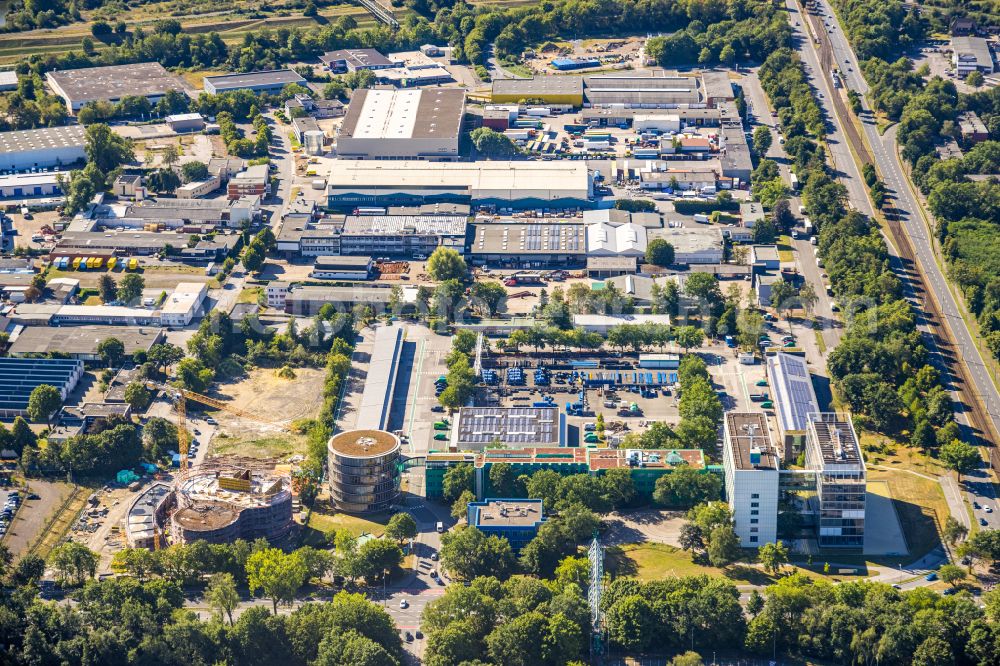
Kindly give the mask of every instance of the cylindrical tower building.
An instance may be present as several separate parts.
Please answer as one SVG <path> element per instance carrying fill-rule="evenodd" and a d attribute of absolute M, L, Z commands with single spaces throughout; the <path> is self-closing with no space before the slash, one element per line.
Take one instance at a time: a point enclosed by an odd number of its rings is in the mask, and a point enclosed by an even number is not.
<path fill-rule="evenodd" d="M 399 438 L 388 432 L 380 430 L 352 430 L 335 435 L 328 441 L 328 472 L 331 497 L 338 510 L 350 513 L 364 513 L 388 510 L 399 494 L 399 461 L 401 444 Z"/>

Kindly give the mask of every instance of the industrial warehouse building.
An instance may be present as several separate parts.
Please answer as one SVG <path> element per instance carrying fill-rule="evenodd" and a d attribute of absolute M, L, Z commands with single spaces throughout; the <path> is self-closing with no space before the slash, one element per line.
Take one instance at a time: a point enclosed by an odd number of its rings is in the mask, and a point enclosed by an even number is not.
<path fill-rule="evenodd" d="M 0 170 L 16 171 L 30 169 L 69 165 L 85 160 L 85 127 L 78 125 L 14 131 L 0 133 Z"/>
<path fill-rule="evenodd" d="M 634 73 L 619 73 L 590 76 L 584 77 L 586 99 L 589 105 L 596 107 L 620 105 L 626 107 L 650 109 L 655 108 L 671 108 L 683 105 L 696 105 L 702 103 L 699 78 L 692 76 L 675 76 L 661 70 L 653 70 L 644 75 Z"/>
<path fill-rule="evenodd" d="M 705 107 L 716 107 L 735 99 L 731 83 L 725 71 L 710 71 L 693 74 L 684 74 L 657 69 L 584 76 L 551 75 L 522 79 L 497 79 L 492 82 L 491 102 L 496 103 L 540 103 L 557 106 L 590 107 L 584 111 L 584 122 L 594 119 L 603 120 L 602 124 L 620 124 L 631 119 L 630 110 L 668 108 L 705 110 Z M 717 113 L 710 113 L 703 116 L 691 124 L 717 124 Z"/>
<path fill-rule="evenodd" d="M 49 173 L 25 173 L 0 176 L 0 198 L 22 199 L 36 197 L 55 197 L 63 194 L 59 181 L 62 176 L 68 183 L 69 177 L 69 172 L 51 172 Z"/>
<path fill-rule="evenodd" d="M 33 390 L 40 385 L 50 385 L 58 390 L 63 401 L 75 389 L 84 372 L 83 361 L 72 359 L 54 359 L 12 358 L 0 358 L 0 418 L 11 419 L 26 414 L 29 399 Z"/>
<path fill-rule="evenodd" d="M 457 159 L 459 138 L 464 117 L 465 91 L 458 89 L 435 88 L 419 90 L 377 90 L 363 89 L 355 92 L 337 136 L 337 154 L 342 158 L 365 159 Z"/>
<path fill-rule="evenodd" d="M 360 48 L 356 49 L 343 49 L 325 53 L 319 59 L 329 69 L 334 72 L 355 72 L 361 70 L 370 70 L 375 71 L 394 67 L 395 63 L 377 50 L 368 48 Z"/>
<path fill-rule="evenodd" d="M 718 264 L 722 262 L 724 255 L 724 244 L 723 233 L 720 228 L 699 226 L 691 228 L 679 227 L 669 227 L 647 231 L 648 241 L 658 238 L 665 240 L 674 247 L 676 264 Z"/>
<path fill-rule="evenodd" d="M 205 77 L 203 83 L 204 90 L 211 94 L 240 90 L 249 90 L 255 93 L 277 94 L 288 84 L 306 85 L 305 79 L 297 73 L 289 69 L 273 70 L 231 74 Z"/>
<path fill-rule="evenodd" d="M 776 541 L 779 491 L 779 472 L 780 460 L 770 440 L 766 416 L 761 412 L 745 413 L 727 412 L 723 428 L 723 461 L 726 497 L 733 515 L 735 529 L 743 548 L 755 548 L 765 543 L 772 543 Z"/>
<path fill-rule="evenodd" d="M 65 100 L 70 113 L 74 114 L 81 108 L 91 102 L 103 101 L 116 103 L 129 96 L 143 96 L 152 104 L 156 104 L 169 90 L 186 93 L 184 85 L 178 77 L 171 74 L 158 62 L 151 62 L 76 69 L 50 71 L 46 73 L 46 80 L 54 92 Z"/>
<path fill-rule="evenodd" d="M 587 252 L 589 257 L 609 256 L 644 257 L 647 245 L 647 231 L 645 227 L 630 222 L 616 226 L 606 223 L 597 223 L 587 226 Z"/>
<path fill-rule="evenodd" d="M 474 264 L 502 268 L 526 268 L 581 267 L 587 260 L 587 232 L 585 224 L 554 222 L 501 223 L 491 222 L 475 224 L 472 242 L 467 254 L 469 260 Z"/>
<path fill-rule="evenodd" d="M 94 257 L 107 258 L 111 257 L 148 256 L 161 252 L 168 246 L 183 248 L 181 257 L 195 261 L 213 261 L 224 258 L 235 246 L 239 239 L 238 235 L 217 235 L 211 240 L 202 240 L 193 248 L 185 248 L 189 236 L 163 232 L 66 232 L 50 252 L 50 257 L 54 259 L 60 257 Z"/>
<path fill-rule="evenodd" d="M 339 312 L 349 313 L 356 304 L 370 305 L 378 314 L 386 309 L 391 299 L 392 289 L 387 286 L 346 286 L 342 287 L 304 286 L 290 288 L 274 293 L 273 307 L 283 308 L 286 313 L 301 316 L 315 316 L 324 305 L 330 304 Z M 407 294 L 416 291 L 416 287 L 403 287 L 404 302 L 408 300 Z"/>
<path fill-rule="evenodd" d="M 567 434 L 566 416 L 556 407 L 461 407 L 452 432 L 451 451 L 481 451 L 498 443 L 508 450 L 540 446 L 557 447 L 565 446 Z"/>
<path fill-rule="evenodd" d="M 96 361 L 101 359 L 97 349 L 100 343 L 109 338 L 115 338 L 123 343 L 125 356 L 130 359 L 137 351 L 147 352 L 155 344 L 163 342 L 165 338 L 165 331 L 158 327 L 122 327 L 100 326 L 59 327 L 27 326 L 12 341 L 8 354 L 13 357 L 24 357 L 57 353 L 83 361 Z"/>
<path fill-rule="evenodd" d="M 468 163 L 453 162 L 337 160 L 333 163 L 328 182 L 328 203 L 331 208 L 339 209 L 369 206 L 418 205 L 432 203 L 455 203 L 508 208 L 540 208 L 559 209 L 589 207 L 593 191 L 591 176 L 583 161 L 483 161 Z"/>
<path fill-rule="evenodd" d="M 348 280 L 367 280 L 371 278 L 374 265 L 373 257 L 368 256 L 317 256 L 310 277 L 317 279 Z"/>
<path fill-rule="evenodd" d="M 583 78 L 578 76 L 553 76 L 542 76 L 526 79 L 494 79 L 492 83 L 491 101 L 496 104 L 509 103 L 538 102 L 548 104 L 578 107 L 583 105 Z"/>
<path fill-rule="evenodd" d="M 438 247 L 447 247 L 463 252 L 468 224 L 465 215 L 352 215 L 345 218 L 340 240 L 342 254 L 368 254 L 378 256 L 401 256 L 417 259 L 428 256 Z"/>

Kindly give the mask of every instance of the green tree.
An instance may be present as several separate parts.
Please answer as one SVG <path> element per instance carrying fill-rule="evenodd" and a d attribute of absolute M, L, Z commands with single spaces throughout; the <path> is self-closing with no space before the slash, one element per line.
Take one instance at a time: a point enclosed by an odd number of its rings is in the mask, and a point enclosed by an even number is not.
<path fill-rule="evenodd" d="M 646 249 L 645 258 L 646 262 L 657 266 L 664 267 L 670 266 L 674 263 L 675 257 L 674 247 L 664 239 L 656 238 L 649 242 Z"/>
<path fill-rule="evenodd" d="M 948 642 L 936 636 L 930 636 L 917 646 L 912 659 L 911 666 L 953 666 L 955 662 L 954 654 L 951 647 Z"/>
<path fill-rule="evenodd" d="M 938 570 L 938 575 L 942 581 L 952 586 L 960 582 L 966 578 L 967 574 L 963 568 L 952 564 L 944 564 Z"/>
<path fill-rule="evenodd" d="M 97 352 L 106 366 L 113 367 L 120 365 L 125 358 L 125 350 L 124 343 L 120 340 L 113 337 L 102 340 L 97 347 Z"/>
<path fill-rule="evenodd" d="M 739 539 L 731 525 L 721 525 L 712 530 L 709 540 L 708 549 L 709 560 L 714 567 L 724 567 L 738 559 L 741 553 Z"/>
<path fill-rule="evenodd" d="M 457 578 L 463 580 L 471 580 L 478 576 L 494 576 L 504 579 L 513 567 L 514 559 L 510 544 L 506 539 L 496 536 L 487 536 L 474 527 L 465 527 L 443 534 L 440 558 L 443 566 Z"/>
<path fill-rule="evenodd" d="M 656 480 L 653 496 L 654 501 L 659 505 L 676 508 L 690 508 L 705 502 L 718 500 L 721 495 L 721 481 L 718 475 L 709 473 L 703 473 L 687 466 L 679 466 L 670 473 L 662 476 Z"/>
<path fill-rule="evenodd" d="M 105 174 L 126 163 L 134 161 L 135 157 L 132 142 L 114 133 L 107 124 L 96 123 L 88 126 L 85 132 L 85 150 L 88 162 L 94 163 L 99 170 Z"/>
<path fill-rule="evenodd" d="M 470 132 L 470 139 L 478 152 L 489 159 L 502 158 L 508 158 L 519 153 L 519 149 L 507 136 L 487 127 L 479 127 Z"/>
<path fill-rule="evenodd" d="M 472 465 L 463 463 L 448 468 L 443 477 L 442 485 L 443 499 L 450 503 L 455 501 L 466 490 L 472 492 L 474 488 L 475 471 Z"/>
<path fill-rule="evenodd" d="M 967 536 L 968 532 L 968 528 L 953 517 L 949 515 L 946 520 L 942 533 L 944 539 L 950 546 L 954 547 L 956 543 Z"/>
<path fill-rule="evenodd" d="M 403 554 L 397 543 L 385 539 L 372 539 L 362 544 L 358 549 L 356 557 L 359 574 L 370 579 L 380 579 L 385 576 L 387 572 L 391 572 L 399 566 L 403 558 Z"/>
<path fill-rule="evenodd" d="M 939 455 L 942 462 L 948 467 L 956 471 L 960 474 L 968 473 L 980 466 L 982 461 L 978 448 L 965 442 L 957 439 L 941 447 Z"/>
<path fill-rule="evenodd" d="M 184 182 L 187 183 L 203 180 L 208 177 L 208 168 L 205 163 L 198 161 L 191 161 L 182 165 L 181 170 Z"/>
<path fill-rule="evenodd" d="M 133 412 L 137 414 L 142 414 L 147 409 L 151 402 L 152 397 L 150 392 L 142 382 L 132 381 L 126 387 L 124 393 L 125 402 L 129 405 Z"/>
<path fill-rule="evenodd" d="M 427 262 L 427 273 L 433 279 L 440 282 L 448 280 L 464 280 L 468 275 L 468 268 L 465 261 L 458 252 L 454 249 L 441 246 L 434 250 Z"/>
<path fill-rule="evenodd" d="M 292 603 L 296 594 L 305 582 L 306 568 L 302 560 L 294 555 L 289 555 L 276 548 L 265 548 L 252 553 L 247 561 L 246 566 L 250 591 L 255 594 L 260 591 L 272 601 L 273 612 L 276 616 L 278 603 Z"/>
<path fill-rule="evenodd" d="M 230 626 L 234 625 L 233 618 L 233 613 L 240 601 L 234 577 L 227 572 L 213 574 L 206 590 L 205 597 L 212 609 L 220 615 L 224 615 L 228 618 Z"/>
<path fill-rule="evenodd" d="M 390 519 L 386 527 L 385 532 L 385 537 L 401 542 L 408 539 L 412 539 L 416 537 L 418 532 L 416 522 L 410 514 L 401 512 L 393 515 Z"/>
<path fill-rule="evenodd" d="M 41 384 L 33 389 L 30 395 L 26 411 L 29 418 L 33 421 L 50 423 L 50 419 L 58 410 L 61 406 L 62 402 L 62 398 L 59 390 L 52 386 L 47 384 Z"/>
<path fill-rule="evenodd" d="M 984 77 L 982 73 L 977 70 L 968 74 L 965 80 L 966 84 L 974 88 L 980 88 L 984 83 Z"/>
<path fill-rule="evenodd" d="M 699 327 L 687 325 L 678 327 L 675 332 L 675 337 L 678 345 L 682 347 L 686 353 L 692 348 L 701 346 L 704 340 L 704 331 Z"/>
<path fill-rule="evenodd" d="M 762 566 L 773 575 L 777 575 L 780 571 L 782 566 L 789 562 L 789 552 L 787 547 L 780 540 L 774 543 L 766 543 L 760 546 L 758 550 L 758 558 Z"/>
<path fill-rule="evenodd" d="M 98 279 L 98 290 L 102 301 L 106 304 L 110 303 L 116 300 L 117 292 L 117 285 L 114 279 L 111 275 L 104 273 Z"/>
<path fill-rule="evenodd" d="M 701 657 L 697 652 L 692 651 L 688 651 L 676 656 L 670 661 L 669 666 L 704 666 L 704 663 Z M 723 50 L 724 54 L 726 48 L 731 50 L 731 46 L 727 45 Z"/>
<path fill-rule="evenodd" d="M 475 496 L 471 490 L 463 490 L 457 499 L 453 503 L 449 514 L 457 521 L 459 521 L 467 518 L 468 512 L 468 504 L 476 500 Z"/>
<path fill-rule="evenodd" d="M 137 301 L 141 298 L 143 289 L 145 288 L 145 282 L 144 277 L 136 273 L 128 273 L 122 279 L 118 286 L 117 295 L 117 300 L 127 304 L 131 304 Z"/>
<path fill-rule="evenodd" d="M 98 562 L 98 555 L 82 544 L 70 540 L 53 549 L 49 557 L 49 563 L 57 573 L 61 580 L 71 585 L 82 585 L 88 578 L 92 578 L 95 574 Z"/>
<path fill-rule="evenodd" d="M 772 143 L 772 136 L 769 128 L 765 125 L 759 125 L 754 130 L 752 137 L 753 148 L 759 156 L 765 156 Z"/>

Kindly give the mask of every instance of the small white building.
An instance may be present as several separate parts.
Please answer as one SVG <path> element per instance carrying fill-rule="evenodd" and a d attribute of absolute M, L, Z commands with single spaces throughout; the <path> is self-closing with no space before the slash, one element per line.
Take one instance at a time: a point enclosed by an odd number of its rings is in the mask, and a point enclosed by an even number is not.
<path fill-rule="evenodd" d="M 744 413 L 729 412 L 725 415 L 723 449 L 723 461 L 726 497 L 734 517 L 734 527 L 743 548 L 756 548 L 765 543 L 773 543 L 777 536 L 777 526 L 780 464 L 776 449 L 771 443 L 766 417 L 761 412 Z"/>
<path fill-rule="evenodd" d="M 176 196 L 180 199 L 193 199 L 203 197 L 217 190 L 221 187 L 221 180 L 219 175 L 212 175 L 205 179 L 192 181 L 183 185 L 176 190 Z"/>
<path fill-rule="evenodd" d="M 181 327 L 189 325 L 199 312 L 207 294 L 207 285 L 203 283 L 182 282 L 178 284 L 173 293 L 165 300 L 160 309 L 162 326 L 168 326 Z"/>
<path fill-rule="evenodd" d="M 648 114 L 636 114 L 633 119 L 633 128 L 638 133 L 651 131 L 656 131 L 662 133 L 679 133 L 681 129 L 681 120 L 679 115 L 675 114 L 650 113 Z"/>

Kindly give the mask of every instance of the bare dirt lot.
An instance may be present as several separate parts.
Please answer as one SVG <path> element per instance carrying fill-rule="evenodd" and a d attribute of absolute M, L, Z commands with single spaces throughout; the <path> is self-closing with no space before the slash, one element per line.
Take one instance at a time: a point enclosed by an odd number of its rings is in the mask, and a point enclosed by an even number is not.
<path fill-rule="evenodd" d="M 219 423 L 218 431 L 211 443 L 211 454 L 244 455 L 258 457 L 278 457 L 305 453 L 306 437 L 286 431 L 289 425 L 297 419 L 315 418 L 321 405 L 325 370 L 320 368 L 298 368 L 295 379 L 282 379 L 276 375 L 275 369 L 253 369 L 246 378 L 239 382 L 221 385 L 218 391 L 242 411 L 260 416 L 259 422 L 223 411 L 213 414 Z"/>

